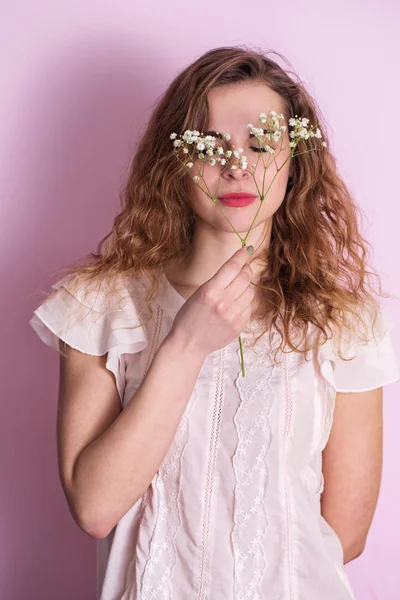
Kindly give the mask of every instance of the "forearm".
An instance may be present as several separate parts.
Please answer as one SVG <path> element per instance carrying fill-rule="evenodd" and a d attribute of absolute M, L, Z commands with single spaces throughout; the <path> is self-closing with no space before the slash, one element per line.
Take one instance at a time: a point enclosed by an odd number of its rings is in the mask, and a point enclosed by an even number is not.
<path fill-rule="evenodd" d="M 355 543 L 357 544 L 342 544 L 344 557 L 343 559 L 343 563 L 345 564 L 359 557 L 362 553 L 364 549 L 364 545 L 360 543 Z"/>
<path fill-rule="evenodd" d="M 167 336 L 155 356 L 145 376 L 133 398 L 109 428 L 80 454 L 74 469 L 73 493 L 75 509 L 82 528 L 93 537 L 98 538 L 105 537 L 122 517 L 144 493 L 152 481 L 172 442 L 192 392 L 204 359 L 181 345 L 180 340 Z"/>
<path fill-rule="evenodd" d="M 343 551 L 343 563 L 345 564 L 360 556 L 364 549 L 365 545 L 365 537 L 357 534 L 349 525 L 345 526 L 339 526 L 339 522 L 333 518 L 332 514 L 328 514 L 326 507 L 326 502 L 322 502 L 321 506 L 322 506 L 321 514 L 324 519 L 330 526 L 337 536 Z"/>

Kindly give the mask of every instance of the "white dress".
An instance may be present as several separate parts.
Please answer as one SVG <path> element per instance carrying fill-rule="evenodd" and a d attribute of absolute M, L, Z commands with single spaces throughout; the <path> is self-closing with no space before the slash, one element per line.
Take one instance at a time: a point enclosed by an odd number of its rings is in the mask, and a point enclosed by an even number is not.
<path fill-rule="evenodd" d="M 378 343 L 356 344 L 355 340 L 349 340 L 349 357 L 357 350 L 356 358 L 347 362 L 337 357 L 334 341 L 329 340 L 317 350 L 309 351 L 307 361 L 302 354 L 291 352 L 283 355 L 282 364 L 273 364 L 268 335 L 264 336 L 253 350 L 245 344 L 247 336 L 242 334 L 246 377 L 241 376 L 239 343 L 237 339 L 206 357 L 170 449 L 146 492 L 122 518 L 107 538 L 97 541 L 97 599 L 105 600 L 353 600 L 354 596 L 343 563 L 343 550 L 338 537 L 321 514 L 320 497 L 323 488 L 322 453 L 331 429 L 336 391 L 364 391 L 399 381 L 400 375 L 389 332 L 393 324 L 382 309 L 375 333 Z M 29 322 L 45 344 L 55 347 L 59 337 L 84 353 L 107 356 L 107 368 L 114 373 L 122 407 L 131 402 L 159 346 L 170 330 L 174 317 L 185 301 L 160 270 L 160 294 L 154 303 L 154 318 L 145 326 L 128 329 L 139 322 L 140 286 L 126 282 L 126 302 L 123 310 L 113 310 L 102 316 L 102 297 L 91 298 L 83 305 L 80 290 L 73 297 L 59 280 L 53 287 L 59 287 L 59 295 L 42 303 Z M 73 310 L 72 326 L 64 335 L 65 315 Z M 279 335 L 275 333 L 271 344 L 279 343 Z"/>

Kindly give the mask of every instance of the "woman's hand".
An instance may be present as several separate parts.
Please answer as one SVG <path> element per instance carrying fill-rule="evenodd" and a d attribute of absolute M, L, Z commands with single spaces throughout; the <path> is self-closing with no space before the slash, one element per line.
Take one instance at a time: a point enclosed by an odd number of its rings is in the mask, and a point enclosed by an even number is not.
<path fill-rule="evenodd" d="M 214 276 L 198 288 L 183 305 L 176 315 L 169 335 L 178 337 L 182 343 L 184 348 L 204 357 L 210 353 L 225 346 L 241 333 L 247 325 L 252 312 L 251 302 L 256 294 L 250 284 L 253 272 L 247 261 L 250 257 L 247 251 L 247 247 L 242 247 L 224 263 Z"/>

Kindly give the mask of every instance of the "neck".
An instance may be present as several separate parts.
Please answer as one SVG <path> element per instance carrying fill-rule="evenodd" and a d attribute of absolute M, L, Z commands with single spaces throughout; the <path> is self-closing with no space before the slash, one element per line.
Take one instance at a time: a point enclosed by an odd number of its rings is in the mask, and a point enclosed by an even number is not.
<path fill-rule="evenodd" d="M 213 277 L 223 265 L 241 246 L 236 234 L 231 232 L 219 232 L 215 236 L 215 230 L 207 227 L 198 227 L 195 231 L 189 256 L 176 264 L 165 269 L 168 279 L 175 285 L 188 290 L 195 290 Z M 271 228 L 269 221 L 266 226 L 254 228 L 246 239 L 246 245 L 253 245 L 255 250 L 248 262 L 253 271 L 252 284 L 258 284 L 261 273 L 265 270 L 265 254 L 269 245 Z"/>

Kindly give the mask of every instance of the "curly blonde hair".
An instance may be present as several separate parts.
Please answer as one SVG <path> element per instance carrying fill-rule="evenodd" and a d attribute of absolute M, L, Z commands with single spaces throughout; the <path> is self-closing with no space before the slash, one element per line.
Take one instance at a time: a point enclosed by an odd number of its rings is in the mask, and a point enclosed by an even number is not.
<path fill-rule="evenodd" d="M 76 284 L 89 290 L 89 284 L 109 283 L 112 291 L 116 274 L 131 278 L 137 275 L 149 276 L 152 285 L 145 300 L 152 316 L 151 302 L 158 289 L 156 269 L 185 260 L 190 255 L 195 223 L 195 215 L 187 200 L 191 184 L 189 172 L 173 155 L 170 132 L 183 133 L 186 129 L 206 131 L 208 115 L 207 94 L 214 87 L 244 82 L 263 82 L 281 96 L 287 115 L 309 118 L 310 124 L 317 124 L 327 145 L 324 151 L 304 153 L 291 159 L 291 172 L 284 200 L 273 216 L 270 244 L 261 260 L 266 263 L 257 288 L 261 301 L 253 318 L 261 324 L 262 334 L 273 327 L 280 332 L 282 341 L 293 351 L 306 352 L 309 348 L 300 350 L 293 343 L 291 336 L 295 329 L 303 340 L 310 322 L 322 332 L 322 344 L 333 333 L 331 328 L 351 328 L 358 333 L 363 306 L 370 305 L 374 314 L 373 325 L 379 308 L 371 278 L 376 277 L 380 296 L 384 296 L 379 275 L 367 265 L 370 245 L 362 235 L 358 223 L 363 213 L 338 171 L 336 160 L 331 152 L 324 118 L 312 97 L 283 56 L 276 52 L 235 46 L 216 48 L 206 52 L 177 75 L 155 106 L 145 131 L 137 146 L 130 165 L 128 176 L 120 192 L 121 209 L 115 218 L 111 231 L 99 242 L 97 250 L 78 263 L 62 269 L 70 278 L 68 285 L 71 291 Z M 274 54 L 287 64 L 285 70 L 273 58 Z"/>

